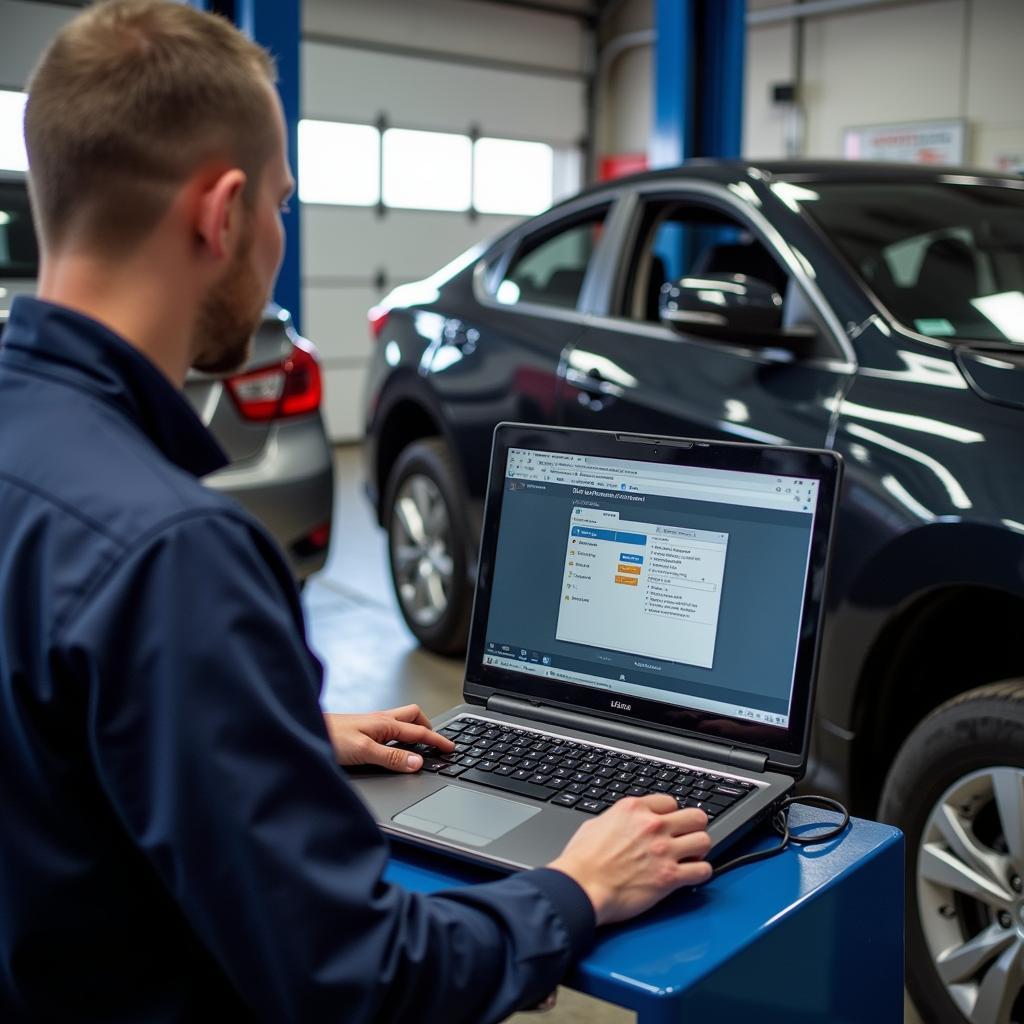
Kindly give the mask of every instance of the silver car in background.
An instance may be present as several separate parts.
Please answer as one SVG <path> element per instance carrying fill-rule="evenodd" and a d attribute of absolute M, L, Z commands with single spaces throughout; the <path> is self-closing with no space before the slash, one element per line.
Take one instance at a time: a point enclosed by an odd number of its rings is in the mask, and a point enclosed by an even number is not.
<path fill-rule="evenodd" d="M 322 379 L 315 347 L 295 331 L 288 312 L 271 303 L 254 337 L 249 361 L 238 373 L 221 378 L 191 371 L 185 385 L 186 397 L 227 454 L 231 464 L 204 479 L 207 485 L 233 496 L 267 528 L 284 550 L 299 583 L 325 564 L 330 539 L 333 507 L 333 460 L 321 413 Z M 31 220 L 25 178 L 19 174 L 0 174 L 0 339 L 14 296 L 34 293 L 38 271 L 38 249 Z"/>

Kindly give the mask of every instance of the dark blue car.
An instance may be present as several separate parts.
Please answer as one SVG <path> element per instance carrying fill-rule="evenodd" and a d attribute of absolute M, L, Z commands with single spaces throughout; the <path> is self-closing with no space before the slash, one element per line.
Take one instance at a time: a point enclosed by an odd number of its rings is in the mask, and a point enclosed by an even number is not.
<path fill-rule="evenodd" d="M 847 471 L 828 606 L 808 788 L 843 796 L 857 812 L 897 822 L 907 832 L 908 985 L 926 1020 L 1024 1021 L 1024 521 L 1024 183 L 971 171 L 862 164 L 702 162 L 596 187 L 480 247 L 426 280 L 397 289 L 370 313 L 376 348 L 366 411 L 368 489 L 389 536 L 392 573 L 402 613 L 421 643 L 437 652 L 457 652 L 464 645 L 492 428 L 501 420 L 832 448 L 846 458 Z"/>

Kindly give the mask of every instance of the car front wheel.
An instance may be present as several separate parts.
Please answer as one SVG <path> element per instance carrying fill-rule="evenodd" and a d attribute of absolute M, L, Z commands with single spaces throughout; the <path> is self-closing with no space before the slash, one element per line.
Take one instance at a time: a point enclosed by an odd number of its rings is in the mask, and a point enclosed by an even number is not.
<path fill-rule="evenodd" d="M 431 438 L 412 443 L 399 455 L 388 480 L 385 502 L 391 576 L 400 609 L 409 628 L 423 646 L 439 654 L 455 654 L 465 649 L 472 597 L 467 571 L 466 546 L 469 527 L 457 471 L 448 448 L 441 439 Z"/>
<path fill-rule="evenodd" d="M 880 817 L 902 828 L 907 840 L 906 884 L 907 987 L 924 1020 L 940 1024 L 1020 1024 L 1024 1021 L 1024 680 L 1012 680 L 978 688 L 951 700 L 929 715 L 908 737 L 889 772 L 881 802 Z"/>

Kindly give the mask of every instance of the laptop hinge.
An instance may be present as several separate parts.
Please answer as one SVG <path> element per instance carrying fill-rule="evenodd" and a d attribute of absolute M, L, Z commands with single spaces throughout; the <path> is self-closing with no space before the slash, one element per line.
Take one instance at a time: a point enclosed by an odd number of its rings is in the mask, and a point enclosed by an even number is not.
<path fill-rule="evenodd" d="M 711 759 L 730 766 L 763 773 L 767 763 L 767 754 L 705 740 L 657 731 L 628 723 L 585 715 L 565 709 L 493 694 L 486 702 L 487 709 L 544 723 L 566 727 L 689 756 Z"/>

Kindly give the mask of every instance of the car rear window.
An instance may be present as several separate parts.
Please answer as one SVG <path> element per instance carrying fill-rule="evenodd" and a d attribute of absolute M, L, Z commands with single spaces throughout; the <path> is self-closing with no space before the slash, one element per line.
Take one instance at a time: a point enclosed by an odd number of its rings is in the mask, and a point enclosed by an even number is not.
<path fill-rule="evenodd" d="M 0 278 L 35 278 L 38 274 L 38 248 L 30 211 L 27 190 L 22 183 L 0 182 Z"/>

